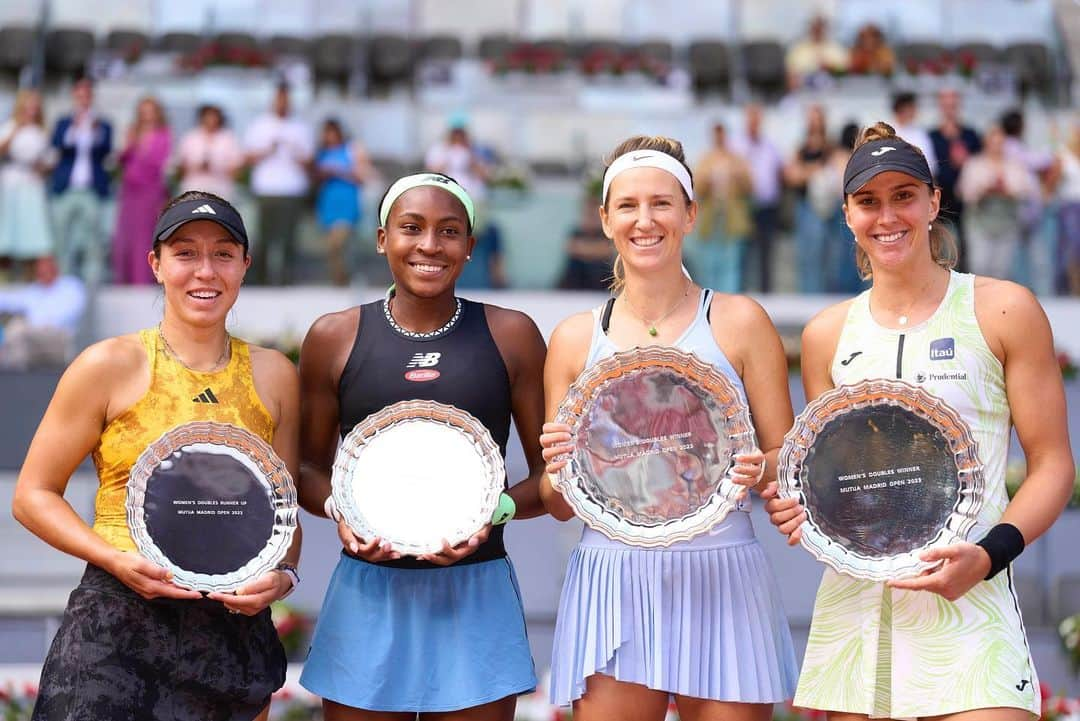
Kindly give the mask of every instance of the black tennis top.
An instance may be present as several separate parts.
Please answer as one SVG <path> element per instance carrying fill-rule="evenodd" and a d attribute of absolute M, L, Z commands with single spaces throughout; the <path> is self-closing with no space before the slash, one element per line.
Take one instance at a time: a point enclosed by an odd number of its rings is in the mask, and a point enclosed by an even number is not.
<path fill-rule="evenodd" d="M 360 322 L 355 342 L 341 376 L 338 388 L 340 431 L 342 437 L 368 416 L 396 402 L 406 400 L 431 400 L 454 406 L 471 414 L 487 427 L 505 460 L 511 417 L 511 390 L 507 369 L 489 328 L 483 303 L 460 299 L 460 309 L 446 326 L 430 334 L 416 334 L 399 327 L 389 314 L 385 299 L 361 306 Z M 504 557 L 503 525 L 492 527 L 489 538 L 478 550 L 455 565 L 475 563 Z M 416 569 L 441 567 L 412 557 L 405 557 L 378 565 Z"/>

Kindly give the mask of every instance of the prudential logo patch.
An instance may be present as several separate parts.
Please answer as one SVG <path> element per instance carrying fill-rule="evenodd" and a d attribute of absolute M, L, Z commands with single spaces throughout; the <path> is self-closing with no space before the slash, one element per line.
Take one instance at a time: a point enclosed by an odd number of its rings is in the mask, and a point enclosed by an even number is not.
<path fill-rule="evenodd" d="M 950 337 L 937 339 L 931 342 L 929 350 L 929 360 L 946 360 L 955 358 L 955 339 Z"/>

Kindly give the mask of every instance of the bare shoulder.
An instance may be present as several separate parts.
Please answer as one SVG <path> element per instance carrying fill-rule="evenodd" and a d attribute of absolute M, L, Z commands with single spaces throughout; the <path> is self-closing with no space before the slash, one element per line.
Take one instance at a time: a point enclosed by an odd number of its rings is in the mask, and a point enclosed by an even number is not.
<path fill-rule="evenodd" d="M 296 366 L 288 357 L 278 350 L 255 345 L 249 344 L 250 353 L 254 372 L 260 375 L 264 374 L 274 382 L 294 382 L 297 374 Z"/>
<path fill-rule="evenodd" d="M 804 328 L 802 336 L 802 341 L 804 349 L 809 344 L 828 344 L 835 346 L 838 341 L 845 322 L 854 299 L 850 299 L 828 307 L 818 313 L 810 319 Z"/>
<path fill-rule="evenodd" d="M 1051 333 L 1048 319 L 1036 296 L 1027 288 L 1011 281 L 977 276 L 974 285 L 974 303 L 977 322 L 991 350 L 1003 361 L 1008 354 L 1008 350 L 1018 342 L 1028 344 L 1042 335 L 1049 339 Z"/>
<path fill-rule="evenodd" d="M 97 381 L 109 382 L 112 377 L 123 378 L 147 367 L 147 357 L 145 348 L 138 334 L 129 334 L 105 339 L 89 346 L 80 353 L 70 365 L 65 375 L 91 378 Z"/>
<path fill-rule="evenodd" d="M 1006 316 L 1011 313 L 1022 313 L 1041 312 L 1041 307 L 1035 295 L 1027 288 L 1017 283 L 1011 281 L 981 276 L 976 276 L 974 286 L 976 312 L 982 314 Z"/>
<path fill-rule="evenodd" d="M 354 339 L 361 317 L 361 309 L 359 305 L 344 310 L 322 315 L 313 322 L 304 340 L 304 346 L 307 347 L 309 343 L 332 344 Z"/>
<path fill-rule="evenodd" d="M 483 304 L 487 320 L 492 331 L 500 337 L 504 335 L 518 335 L 525 334 L 539 337 L 539 330 L 532 318 L 522 311 L 506 308 L 491 304 Z"/>
<path fill-rule="evenodd" d="M 740 334 L 760 330 L 763 326 L 772 327 L 772 321 L 763 307 L 756 300 L 744 295 L 714 292 L 710 305 L 710 316 L 714 327 L 724 327 Z"/>
<path fill-rule="evenodd" d="M 591 311 L 584 311 L 570 316 L 559 323 L 552 333 L 550 344 L 553 350 L 557 345 L 561 351 L 571 351 L 575 349 L 587 349 L 591 342 L 593 329 L 594 319 Z"/>

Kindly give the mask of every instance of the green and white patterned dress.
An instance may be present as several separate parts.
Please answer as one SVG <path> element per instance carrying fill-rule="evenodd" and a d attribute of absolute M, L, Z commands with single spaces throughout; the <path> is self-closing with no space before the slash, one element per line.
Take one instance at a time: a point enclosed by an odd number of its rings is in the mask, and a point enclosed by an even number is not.
<path fill-rule="evenodd" d="M 934 593 L 887 588 L 883 583 L 855 579 L 826 568 L 816 599 L 806 654 L 794 703 L 801 707 L 901 718 L 931 716 L 987 707 L 1016 707 L 1040 714 L 1041 695 L 1009 569 L 976 586 L 954 603 Z M 974 307 L 974 276 L 952 272 L 947 292 L 940 306 L 924 324 L 901 330 L 885 329 L 871 318 L 868 290 L 855 299 L 849 311 L 830 370 L 835 386 L 876 378 L 898 378 L 918 385 L 947 402 L 971 427 L 984 468 L 987 495 L 970 539 L 979 539 L 1000 520 L 1007 504 L 1005 469 L 1011 422 L 1002 365 L 989 348 L 978 325 Z"/>

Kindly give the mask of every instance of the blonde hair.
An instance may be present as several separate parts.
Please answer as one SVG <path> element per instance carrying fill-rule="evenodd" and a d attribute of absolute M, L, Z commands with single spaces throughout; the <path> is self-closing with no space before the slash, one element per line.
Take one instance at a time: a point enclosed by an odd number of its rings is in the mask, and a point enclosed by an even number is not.
<path fill-rule="evenodd" d="M 929 234 L 930 253 L 935 263 L 949 270 L 956 266 L 958 258 L 958 248 L 956 240 L 952 233 L 940 224 L 932 225 Z M 902 140 L 891 125 L 880 121 L 869 127 L 864 128 L 856 142 L 855 150 L 866 143 L 878 140 L 895 139 Z M 872 270 L 868 254 L 856 243 L 855 248 L 855 261 L 861 280 L 868 280 L 872 279 Z M 909 143 L 914 150 L 922 155 L 921 149 Z M 936 190 L 938 186 L 930 186 L 932 190 Z"/>
<path fill-rule="evenodd" d="M 644 150 L 650 150 L 665 153 L 681 163 L 690 175 L 692 183 L 693 174 L 686 161 L 683 147 L 680 141 L 664 136 L 635 135 L 619 143 L 604 159 L 604 172 L 617 159 L 627 153 Z M 620 292 L 625 283 L 625 273 L 621 256 L 616 255 L 608 288 L 614 293 Z M 688 206 L 692 202 L 684 189 L 683 196 Z M 603 204 L 606 210 L 606 198 Z"/>
<path fill-rule="evenodd" d="M 23 112 L 25 107 L 32 99 L 36 98 L 38 102 L 37 110 L 31 122 L 39 126 L 44 126 L 43 105 L 41 95 L 37 90 L 31 89 L 22 89 L 17 92 L 14 103 L 12 116 L 17 119 Z"/>

